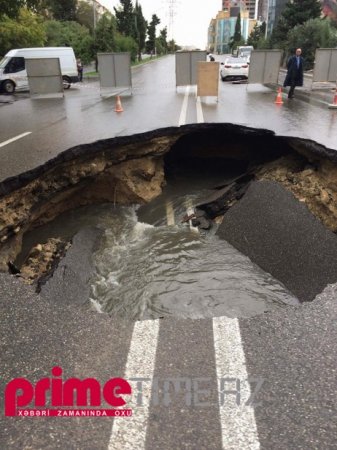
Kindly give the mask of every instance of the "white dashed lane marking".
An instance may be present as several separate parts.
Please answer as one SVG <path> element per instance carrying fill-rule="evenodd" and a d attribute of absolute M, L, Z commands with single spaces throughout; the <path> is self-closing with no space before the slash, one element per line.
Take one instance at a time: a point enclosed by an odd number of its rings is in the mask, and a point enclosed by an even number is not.
<path fill-rule="evenodd" d="M 260 449 L 254 410 L 252 406 L 247 405 L 247 402 L 251 396 L 250 387 L 248 381 L 248 376 L 241 338 L 238 320 L 225 317 L 213 318 L 213 328 L 218 386 L 219 393 L 232 390 L 233 393 L 238 392 L 239 396 L 233 395 L 226 396 L 225 401 L 220 401 L 220 412 L 223 449 L 228 450 L 246 449 L 252 450 L 256 450 Z M 233 381 L 225 386 L 221 385 L 224 379 Z"/>
<path fill-rule="evenodd" d="M 153 376 L 155 365 L 155 359 L 158 340 L 159 326 L 159 320 L 149 320 L 147 321 L 140 321 L 135 323 L 129 352 L 126 367 L 124 378 L 129 381 L 133 378 L 143 378 L 151 380 L 143 383 L 142 396 L 142 406 L 135 405 L 136 398 L 133 395 L 133 402 L 128 402 L 127 407 L 133 409 L 133 417 L 115 417 L 114 420 L 108 450 L 135 449 L 140 450 L 145 449 L 146 434 L 151 396 L 151 389 Z M 136 383 L 131 383 L 134 392 L 136 392 Z"/>
<path fill-rule="evenodd" d="M 254 407 L 246 403 L 251 397 L 251 391 L 249 383 L 238 320 L 225 317 L 213 318 L 213 329 L 216 370 L 218 384 L 219 400 L 218 404 L 221 422 L 221 431 L 222 449 L 227 450 L 259 450 L 260 446 L 255 419 Z M 133 417 L 115 417 L 109 442 L 108 450 L 130 449 L 145 450 L 146 436 L 148 426 L 151 401 L 151 388 L 154 375 L 157 345 L 159 334 L 159 320 L 151 320 L 149 321 L 140 321 L 135 323 L 124 376 L 131 384 L 134 393 L 138 391 L 136 381 L 131 380 L 135 378 L 148 380 L 142 383 L 142 399 L 141 406 L 136 404 L 137 396 L 133 395 L 132 400 L 126 405 L 133 410 Z M 196 321 L 195 326 L 203 326 Z M 224 380 L 231 384 L 223 385 Z M 173 362 L 177 355 L 172 355 Z M 221 397 L 226 392 L 226 399 Z M 191 343 L 191 352 L 193 355 L 193 347 Z M 172 362 L 168 365 L 172 368 Z M 233 395 L 237 391 L 239 395 Z"/>
<path fill-rule="evenodd" d="M 32 132 L 29 131 L 16 136 L 1 143 L 0 142 L 0 147 L 3 147 L 9 144 L 26 136 L 32 133 Z"/>
<path fill-rule="evenodd" d="M 190 90 L 190 86 L 187 86 L 185 91 L 185 95 L 184 98 L 180 115 L 179 120 L 178 126 L 181 126 L 186 124 L 187 114 L 188 102 Z"/>
<path fill-rule="evenodd" d="M 196 101 L 197 119 L 197 123 L 204 123 L 204 118 L 203 114 L 202 105 L 200 97 L 197 97 Z"/>

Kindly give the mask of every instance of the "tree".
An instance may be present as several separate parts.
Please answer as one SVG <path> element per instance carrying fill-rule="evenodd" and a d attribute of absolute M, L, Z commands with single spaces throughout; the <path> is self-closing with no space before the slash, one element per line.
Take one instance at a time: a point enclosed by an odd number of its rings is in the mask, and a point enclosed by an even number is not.
<path fill-rule="evenodd" d="M 21 8 L 16 19 L 12 19 L 8 17 L 4 17 L 0 22 L 0 27 L 1 31 L 0 36 L 0 55 L 5 55 L 10 50 L 14 48 L 33 47 L 40 47 L 44 45 L 46 38 L 44 27 L 40 17 L 37 16 L 33 13 L 25 8 Z"/>
<path fill-rule="evenodd" d="M 167 27 L 166 27 L 161 30 L 160 31 L 159 37 L 156 40 L 157 53 L 160 54 L 165 54 L 168 52 L 167 33 Z"/>
<path fill-rule="evenodd" d="M 19 9 L 24 6 L 24 0 L 0 0 L 0 16 L 1 18 L 5 16 L 9 17 L 10 18 L 14 18 L 18 17 Z"/>
<path fill-rule="evenodd" d="M 138 58 L 139 62 L 142 59 L 141 56 L 143 50 L 144 50 L 145 46 L 147 27 L 147 23 L 143 15 L 141 4 L 140 6 L 136 0 L 136 4 L 134 10 L 134 17 L 135 21 L 134 34 L 133 36 L 137 44 L 138 49 L 137 47 Z"/>
<path fill-rule="evenodd" d="M 321 5 L 319 0 L 294 0 L 287 3 L 277 23 L 272 32 L 271 38 L 271 42 L 274 48 L 277 47 L 285 48 L 287 39 L 287 35 L 295 26 L 300 25 L 311 19 L 319 18 L 321 15 Z"/>
<path fill-rule="evenodd" d="M 115 51 L 116 30 L 117 28 L 116 21 L 115 17 L 107 13 L 105 13 L 98 22 L 95 32 L 95 52 L 110 52 Z"/>
<path fill-rule="evenodd" d="M 34 9 L 38 6 L 41 1 L 42 0 L 0 0 L 0 18 L 6 16 L 9 18 L 16 18 L 19 16 L 21 8 L 26 7 L 30 9 Z"/>
<path fill-rule="evenodd" d="M 255 25 L 247 40 L 247 44 L 250 45 L 254 46 L 254 48 L 260 48 L 259 43 L 260 45 L 261 40 L 264 40 L 266 28 L 266 24 L 264 21 L 261 25 L 255 24 Z"/>
<path fill-rule="evenodd" d="M 47 5 L 52 14 L 52 16 L 55 20 L 64 21 L 71 21 L 76 19 L 76 12 L 77 0 L 47 0 Z"/>
<path fill-rule="evenodd" d="M 311 19 L 320 18 L 322 10 L 320 0 L 293 0 L 292 2 L 288 2 L 285 7 L 282 13 L 289 30 L 290 31 L 294 26 L 302 24 Z"/>
<path fill-rule="evenodd" d="M 238 42 L 241 41 L 242 37 L 241 32 L 241 15 L 239 11 L 237 18 L 235 26 L 234 37 L 234 42 Z"/>
<path fill-rule="evenodd" d="M 234 49 L 239 46 L 245 44 L 245 42 L 241 34 L 241 15 L 239 11 L 236 22 L 235 27 L 234 35 L 230 38 L 229 45 L 230 48 L 233 53 L 233 49 Z"/>
<path fill-rule="evenodd" d="M 92 5 L 84 1 L 79 1 L 77 7 L 76 14 L 76 18 L 77 22 L 84 26 L 85 26 L 92 32 L 93 32 L 94 26 L 94 16 L 93 9 Z"/>
<path fill-rule="evenodd" d="M 73 47 L 76 57 L 80 58 L 84 64 L 88 63 L 93 59 L 94 53 L 94 42 L 89 30 L 85 27 L 74 21 L 68 21 L 62 22 L 53 20 L 45 22 L 45 27 L 47 39 L 46 46 L 66 46 Z"/>
<path fill-rule="evenodd" d="M 229 46 L 232 52 L 234 51 L 232 50 L 239 46 L 245 44 L 245 42 L 241 34 L 241 15 L 239 11 L 236 22 L 235 27 L 234 35 L 232 36 L 231 37 L 229 41 Z"/>
<path fill-rule="evenodd" d="M 180 48 L 176 43 L 174 39 L 173 39 L 168 42 L 168 48 L 170 53 L 173 53 L 180 49 Z"/>
<path fill-rule="evenodd" d="M 117 23 L 117 31 L 126 36 L 133 36 L 135 27 L 134 22 L 134 10 L 132 0 L 120 0 L 121 5 L 118 9 L 114 7 L 115 14 Z"/>
<path fill-rule="evenodd" d="M 27 8 L 28 8 L 32 11 L 42 16 L 46 19 L 51 19 L 51 13 L 49 10 L 49 1 L 51 0 L 27 0 L 26 3 Z"/>
<path fill-rule="evenodd" d="M 147 31 L 148 35 L 148 39 L 146 43 L 146 52 L 151 54 L 155 54 L 156 53 L 155 49 L 156 37 L 156 27 L 160 22 L 160 20 L 155 13 L 154 15 L 153 13 L 152 18 L 150 23 L 148 26 Z"/>
<path fill-rule="evenodd" d="M 337 36 L 334 28 L 333 28 L 329 19 L 326 20 L 316 19 L 307 20 L 304 24 L 298 25 L 288 33 L 288 37 L 287 44 L 289 49 L 295 49 L 301 47 L 304 58 L 306 70 L 313 68 L 316 48 L 331 48 L 337 46 Z"/>
<path fill-rule="evenodd" d="M 137 44 L 134 39 L 130 36 L 125 36 L 119 33 L 116 34 L 115 47 L 115 51 L 118 52 L 130 52 L 131 60 L 135 62 L 137 55 Z"/>

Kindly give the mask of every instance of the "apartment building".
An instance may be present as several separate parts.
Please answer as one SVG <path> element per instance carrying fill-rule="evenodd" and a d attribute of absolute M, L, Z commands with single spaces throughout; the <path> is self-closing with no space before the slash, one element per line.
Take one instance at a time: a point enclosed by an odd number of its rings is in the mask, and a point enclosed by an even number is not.
<path fill-rule="evenodd" d="M 222 0 L 222 10 L 230 10 L 231 8 L 238 7 L 242 10 L 247 11 L 248 11 L 250 20 L 251 19 L 257 19 L 258 9 L 258 0 Z"/>
<path fill-rule="evenodd" d="M 250 19 L 248 10 L 241 10 L 240 6 L 231 6 L 229 10 L 225 10 L 219 11 L 216 17 L 211 20 L 208 30 L 208 48 L 209 50 L 218 54 L 230 53 L 230 39 L 234 35 L 237 18 L 240 11 L 241 21 L 241 35 L 246 41 L 256 22 L 254 19 Z"/>
<path fill-rule="evenodd" d="M 268 3 L 268 8 L 267 29 L 267 35 L 269 36 L 271 33 L 281 14 L 288 0 L 269 0 Z"/>

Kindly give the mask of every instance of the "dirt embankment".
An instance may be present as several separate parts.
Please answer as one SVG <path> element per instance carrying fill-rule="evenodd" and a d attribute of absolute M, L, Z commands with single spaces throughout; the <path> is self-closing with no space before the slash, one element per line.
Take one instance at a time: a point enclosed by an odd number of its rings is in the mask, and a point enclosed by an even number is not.
<path fill-rule="evenodd" d="M 164 181 L 164 174 L 163 153 L 170 147 L 172 140 L 164 138 L 156 138 L 143 144 L 123 146 L 112 152 L 104 151 L 92 156 L 88 154 L 56 165 L 27 183 L 0 198 L 0 271 L 8 271 L 8 264 L 12 273 L 17 270 L 12 264 L 21 250 L 23 237 L 26 232 L 50 221 L 62 213 L 80 206 L 103 202 L 126 205 L 147 203 L 160 194 Z M 37 277 L 49 270 L 54 260 L 60 257 L 62 253 L 59 249 L 65 247 L 66 243 L 47 242 L 37 246 L 32 249 L 21 272 L 24 279 L 31 282 Z"/>
<path fill-rule="evenodd" d="M 325 159 L 318 159 L 311 163 L 296 155 L 288 155 L 264 166 L 256 174 L 257 179 L 275 181 L 283 185 L 286 189 L 290 190 L 299 201 L 304 202 L 313 215 L 317 218 L 329 229 L 334 232 L 337 232 L 337 165 Z"/>

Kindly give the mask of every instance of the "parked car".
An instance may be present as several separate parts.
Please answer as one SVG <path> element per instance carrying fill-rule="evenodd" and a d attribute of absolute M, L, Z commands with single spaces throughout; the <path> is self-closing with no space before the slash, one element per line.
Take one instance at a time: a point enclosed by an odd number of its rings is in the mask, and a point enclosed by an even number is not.
<path fill-rule="evenodd" d="M 228 57 L 225 62 L 221 64 L 220 74 L 222 81 L 238 79 L 248 79 L 249 66 L 246 58 Z"/>

